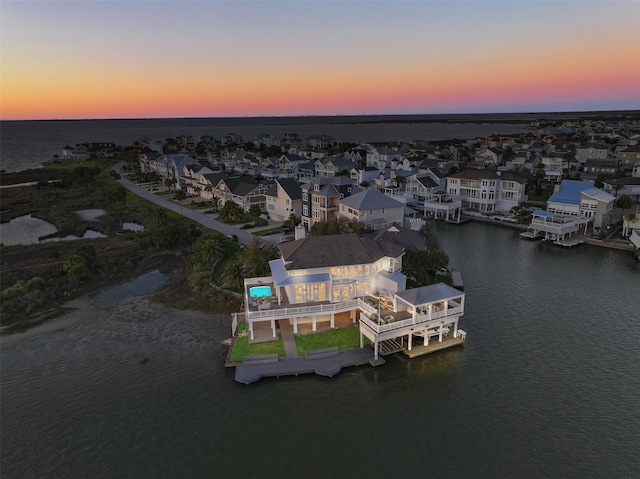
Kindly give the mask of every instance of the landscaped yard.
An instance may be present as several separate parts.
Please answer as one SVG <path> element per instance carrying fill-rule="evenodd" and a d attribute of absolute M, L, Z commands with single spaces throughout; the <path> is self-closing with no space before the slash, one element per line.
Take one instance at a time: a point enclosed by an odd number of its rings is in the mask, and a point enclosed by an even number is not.
<path fill-rule="evenodd" d="M 248 336 L 239 337 L 234 340 L 229 360 L 233 362 L 242 361 L 245 356 L 250 356 L 268 354 L 277 354 L 281 358 L 285 357 L 284 345 L 280 335 L 278 335 L 278 340 L 262 343 L 249 344 L 249 340 Z"/>
<path fill-rule="evenodd" d="M 298 349 L 298 353 L 302 356 L 308 351 L 332 347 L 337 346 L 341 350 L 353 347 L 359 347 L 360 343 L 358 327 L 350 326 L 349 327 L 336 329 L 328 331 L 300 336 L 296 336 L 295 340 Z M 365 338 L 365 345 L 371 342 Z"/>

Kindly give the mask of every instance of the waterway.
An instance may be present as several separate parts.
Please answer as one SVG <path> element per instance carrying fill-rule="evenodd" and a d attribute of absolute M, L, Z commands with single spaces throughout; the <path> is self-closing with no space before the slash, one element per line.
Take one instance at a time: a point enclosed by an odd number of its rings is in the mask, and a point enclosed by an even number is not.
<path fill-rule="evenodd" d="M 460 326 L 468 332 L 465 346 L 413 360 L 393 355 L 384 366 L 351 368 L 330 379 L 314 376 L 264 379 L 250 386 L 235 383 L 232 370 L 223 368 L 224 351 L 218 343 L 229 335 L 229 321 L 167 310 L 139 321 L 119 314 L 105 319 L 90 318 L 75 328 L 6 347 L 1 352 L 2 478 L 113 477 L 261 477 L 361 478 L 396 477 L 640 477 L 640 377 L 636 369 L 640 361 L 640 267 L 629 253 L 582 245 L 572 250 L 518 239 L 518 231 L 496 226 L 470 223 L 459 226 L 439 224 L 440 241 L 465 279 L 466 310 Z"/>

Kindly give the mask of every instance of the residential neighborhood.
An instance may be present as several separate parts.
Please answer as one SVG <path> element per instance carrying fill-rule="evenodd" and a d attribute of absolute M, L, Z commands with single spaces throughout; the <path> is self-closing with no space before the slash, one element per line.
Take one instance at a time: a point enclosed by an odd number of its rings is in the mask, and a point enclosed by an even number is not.
<path fill-rule="evenodd" d="M 385 355 L 402 352 L 410 358 L 463 344 L 468 334 L 459 325 L 466 307 L 461 273 L 453 270 L 445 253 L 428 244 L 428 223 L 438 220 L 460 225 L 473 219 L 521 229 L 521 238 L 538 239 L 569 248 L 585 242 L 627 249 L 640 256 L 640 122 L 605 122 L 585 120 L 568 122 L 532 122 L 526 133 L 434 142 L 343 143 L 323 134 L 305 138 L 293 132 L 278 136 L 265 132 L 247 140 L 234 132 L 220 138 L 183 136 L 161 140 L 145 138 L 128 147 L 130 162 L 126 165 L 149 190 L 166 195 L 182 206 L 207 208 L 206 214 L 242 228 L 270 230 L 278 252 L 261 274 L 242 277 L 242 306 L 233 316 L 233 333 L 243 330 L 249 345 L 279 341 L 292 342 L 294 337 L 351 327 L 357 330 L 360 353 L 353 352 L 349 359 L 333 347 L 316 351 L 316 358 L 342 357 L 342 365 L 381 364 Z M 231 362 L 237 367 L 236 379 L 247 384 L 267 375 L 299 374 L 300 369 L 284 370 L 277 357 L 257 358 Z M 104 154 L 103 145 L 65 145 L 63 156 L 74 160 Z M 423 251 L 429 254 L 435 281 L 417 282 L 414 263 Z M 340 225 L 336 231 L 325 228 L 332 223 Z M 439 283 L 438 272 L 447 280 Z M 227 236 L 238 242 L 238 234 Z M 289 353 L 297 358 L 294 346 Z"/>
<path fill-rule="evenodd" d="M 559 122 L 536 120 L 528 126 L 529 133 L 514 135 L 494 135 L 484 138 L 431 142 L 417 139 L 406 143 L 342 143 L 327 135 L 314 135 L 304 138 L 293 131 L 280 136 L 264 133 L 246 139 L 235 133 L 230 133 L 221 138 L 182 136 L 163 140 L 142 139 L 133 146 L 138 148 L 140 171 L 154 175 L 171 190 L 183 190 L 192 201 L 215 201 L 221 207 L 230 200 L 247 212 L 254 205 L 260 208 L 271 221 L 284 221 L 292 215 L 300 219 L 308 232 L 318 222 L 342 219 L 362 222 L 374 230 L 417 216 L 459 222 L 465 216 L 515 218 L 514 211 L 524 208 L 547 210 L 555 215 L 575 216 L 572 209 L 562 208 L 550 196 L 567 181 L 584 183 L 582 190 L 600 190 L 599 198 L 609 198 L 607 208 L 583 209 L 577 213 L 589 219 L 587 230 L 598 233 L 609 225 L 622 222 L 623 209 L 615 208 L 618 199 L 628 208 L 640 200 L 640 126 L 637 121 L 608 122 L 589 119 Z M 63 149 L 65 157 L 83 158 L 86 144 Z"/>

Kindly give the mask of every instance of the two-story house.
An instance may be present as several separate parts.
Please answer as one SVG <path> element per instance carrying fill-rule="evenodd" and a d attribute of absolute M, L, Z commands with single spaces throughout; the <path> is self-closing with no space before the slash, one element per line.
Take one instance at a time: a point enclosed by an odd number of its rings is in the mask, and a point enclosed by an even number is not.
<path fill-rule="evenodd" d="M 315 177 L 331 177 L 336 176 L 342 172 L 352 170 L 354 166 L 353 162 L 349 159 L 344 157 L 333 156 L 315 160 Z"/>
<path fill-rule="evenodd" d="M 588 159 L 605 160 L 608 158 L 609 148 L 605 145 L 594 143 L 590 143 L 583 146 L 576 146 L 576 159 L 580 164 L 584 164 Z"/>
<path fill-rule="evenodd" d="M 221 178 L 217 185 L 212 188 L 212 194 L 219 199 L 220 205 L 223 206 L 226 202 L 231 201 L 240 206 L 244 211 L 248 211 L 252 205 L 258 205 L 262 211 L 266 209 L 265 193 L 270 185 L 257 183 L 253 177 L 241 176 Z"/>
<path fill-rule="evenodd" d="M 386 168 L 391 168 L 393 160 L 400 161 L 403 159 L 403 155 L 398 151 L 391 148 L 381 146 L 372 148 L 367 153 L 366 166 L 373 167 L 383 171 Z"/>
<path fill-rule="evenodd" d="M 640 165 L 640 144 L 635 146 L 629 146 L 619 151 L 618 156 L 620 168 L 623 170 L 632 170 L 635 165 Z"/>
<path fill-rule="evenodd" d="M 293 214 L 299 218 L 302 216 L 302 192 L 299 184 L 291 178 L 279 178 L 265 191 L 266 209 L 270 218 L 277 221 L 285 221 Z"/>
<path fill-rule="evenodd" d="M 613 196 L 598 188 L 595 188 L 592 183 L 587 181 L 564 180 L 558 185 L 556 185 L 554 192 L 547 202 L 547 211 L 556 216 L 572 217 L 575 218 L 580 217 L 593 219 L 593 228 L 602 228 L 607 226 L 611 223 L 612 217 L 611 215 L 615 199 Z"/>
<path fill-rule="evenodd" d="M 356 221 L 364 224 L 370 227 L 374 230 L 380 229 L 393 223 L 397 223 L 401 224 L 404 216 L 404 204 L 374 189 L 366 189 L 340 200 L 339 216 L 351 221 Z"/>

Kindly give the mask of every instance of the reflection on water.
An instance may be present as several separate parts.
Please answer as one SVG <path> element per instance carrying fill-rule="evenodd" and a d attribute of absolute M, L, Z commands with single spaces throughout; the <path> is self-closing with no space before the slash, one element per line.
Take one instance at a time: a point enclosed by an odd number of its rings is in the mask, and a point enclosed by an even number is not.
<path fill-rule="evenodd" d="M 23 245 L 27 245 L 48 242 L 66 241 L 83 239 L 104 238 L 108 236 L 100 232 L 89 229 L 85 231 L 82 237 L 74 235 L 67 235 L 63 237 L 53 237 L 41 240 L 40 238 L 56 233 L 57 229 L 53 224 L 38 218 L 32 217 L 30 214 L 12 219 L 9 223 L 0 224 L 0 241 L 4 246 Z"/>
<path fill-rule="evenodd" d="M 4 223 L 0 224 L 0 241 L 5 245 L 24 245 L 35 244 L 39 242 L 39 238 L 45 236 L 55 233 L 57 230 L 53 224 L 38 218 L 33 218 L 30 214 L 12 219 L 9 223 Z"/>
<path fill-rule="evenodd" d="M 640 296 L 640 267 L 628 253 L 584 246 L 569 250 L 518 239 L 518 231 L 474 223 L 460 226 L 438 225 L 441 243 L 456 268 L 464 273 L 466 298 L 461 327 L 469 333 L 463 346 L 412 360 L 400 355 L 389 357 L 385 366 L 347 368 L 333 378 L 310 376 L 264 379 L 248 387 L 234 382 L 232 369 L 224 367 L 224 351 L 219 342 L 229 336 L 230 320 L 190 314 L 156 306 L 140 297 L 130 301 L 140 309 L 112 308 L 110 318 L 92 318 L 75 328 L 1 350 L 2 478 L 79 477 L 282 477 L 284 471 L 312 471 L 311 477 L 639 477 L 640 457 L 637 453 L 640 424 L 640 383 L 637 379 Z M 110 292 L 122 301 L 129 291 Z"/>
<path fill-rule="evenodd" d="M 135 232 L 144 230 L 144 226 L 140 224 L 133 222 L 124 222 L 123 225 L 123 230 L 126 231 L 133 231 Z"/>

